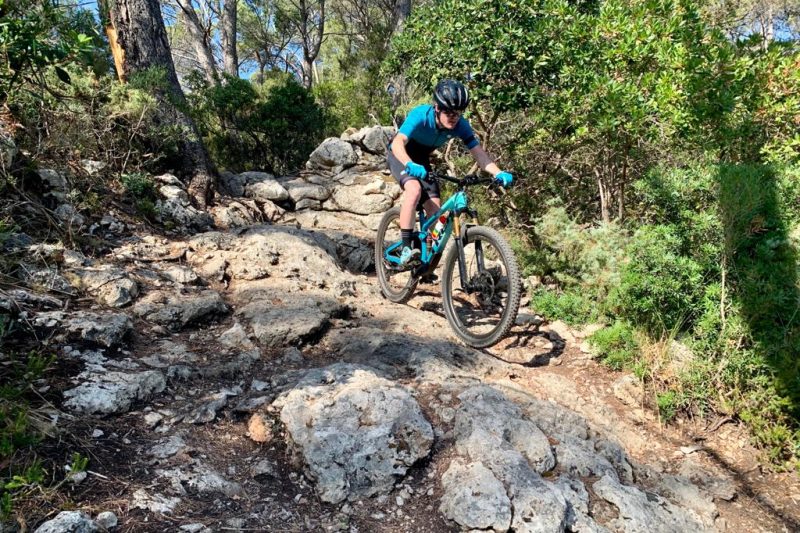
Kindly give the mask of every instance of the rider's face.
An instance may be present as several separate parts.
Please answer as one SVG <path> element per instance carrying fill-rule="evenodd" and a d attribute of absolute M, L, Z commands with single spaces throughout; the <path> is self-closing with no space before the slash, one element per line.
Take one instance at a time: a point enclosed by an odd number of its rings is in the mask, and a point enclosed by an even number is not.
<path fill-rule="evenodd" d="M 460 111 L 440 111 L 437 104 L 436 108 L 437 112 L 437 116 L 441 126 L 447 129 L 454 129 L 456 126 L 461 116 L 462 112 Z"/>

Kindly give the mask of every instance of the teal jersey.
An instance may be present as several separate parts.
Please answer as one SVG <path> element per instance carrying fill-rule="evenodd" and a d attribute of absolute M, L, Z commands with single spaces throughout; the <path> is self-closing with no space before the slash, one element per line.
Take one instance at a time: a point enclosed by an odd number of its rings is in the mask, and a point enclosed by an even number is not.
<path fill-rule="evenodd" d="M 399 133 L 405 134 L 420 152 L 430 152 L 446 143 L 451 139 L 456 137 L 460 138 L 469 150 L 480 144 L 470 124 L 463 116 L 459 120 L 454 129 L 439 128 L 436 124 L 435 110 L 432 105 L 426 104 L 412 109 L 400 128 Z"/>

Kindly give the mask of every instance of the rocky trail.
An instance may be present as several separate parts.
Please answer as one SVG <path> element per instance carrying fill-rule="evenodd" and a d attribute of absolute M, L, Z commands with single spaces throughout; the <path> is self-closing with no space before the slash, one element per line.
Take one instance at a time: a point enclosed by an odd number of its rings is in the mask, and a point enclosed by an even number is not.
<path fill-rule="evenodd" d="M 381 151 L 385 130 L 376 127 L 324 142 L 311 156 L 307 172 L 283 178 L 256 172 L 224 176 L 224 195 L 210 214 L 193 210 L 178 180 L 161 176 L 162 209 L 194 235 L 158 234 L 113 212 L 92 230 L 111 244 L 107 254 L 92 259 L 62 246 L 16 243 L 29 249 L 28 285 L 50 288 L 50 296 L 26 290 L 3 293 L 4 303 L 57 353 L 58 382 L 39 392 L 52 403 L 53 438 L 44 441 L 42 454 L 68 464 L 73 451 L 89 458 L 86 472 L 68 473 L 60 491 L 32 499 L 26 524 L 6 524 L 9 531 L 27 528 L 37 531 L 275 531 L 428 532 L 451 531 L 581 532 L 794 531 L 800 529 L 800 487 L 796 475 L 762 472 L 742 430 L 731 422 L 686 421 L 672 427 L 662 427 L 635 379 L 600 367 L 582 341 L 588 332 L 548 323 L 524 307 L 509 337 L 483 352 L 458 344 L 444 319 L 438 285 L 421 285 L 408 305 L 393 305 L 382 298 L 372 270 L 372 236 L 382 213 L 399 199 L 399 188 L 384 179 Z"/>

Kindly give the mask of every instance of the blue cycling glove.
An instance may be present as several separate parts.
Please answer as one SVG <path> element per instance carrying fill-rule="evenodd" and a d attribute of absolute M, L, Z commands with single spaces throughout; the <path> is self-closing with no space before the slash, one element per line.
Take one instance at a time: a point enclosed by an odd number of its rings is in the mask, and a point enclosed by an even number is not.
<path fill-rule="evenodd" d="M 513 177 L 511 173 L 502 171 L 495 176 L 495 182 L 504 187 L 509 187 L 513 182 Z"/>
<path fill-rule="evenodd" d="M 425 167 L 419 164 L 409 160 L 405 167 L 405 173 L 410 176 L 416 178 L 424 180 L 427 176 L 427 171 Z"/>

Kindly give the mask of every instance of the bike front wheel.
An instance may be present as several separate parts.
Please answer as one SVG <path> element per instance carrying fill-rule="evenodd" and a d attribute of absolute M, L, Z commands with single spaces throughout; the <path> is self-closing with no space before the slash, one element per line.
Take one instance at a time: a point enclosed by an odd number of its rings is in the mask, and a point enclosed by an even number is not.
<path fill-rule="evenodd" d="M 400 207 L 394 207 L 385 213 L 378 227 L 375 245 L 375 265 L 377 277 L 383 294 L 387 299 L 395 303 L 404 303 L 412 296 L 419 280 L 411 271 L 393 268 L 394 264 L 388 260 L 387 249 L 389 255 L 399 256 L 400 249 L 396 245 L 401 242 L 400 223 Z"/>
<path fill-rule="evenodd" d="M 444 312 L 449 323 L 457 335 L 465 344 L 477 348 L 483 348 L 493 345 L 506 335 L 516 320 L 520 301 L 521 289 L 519 269 L 511 247 L 495 229 L 481 226 L 469 227 L 464 242 L 464 280 L 459 269 L 459 246 L 451 246 L 445 259 L 442 276 L 442 291 Z"/>

